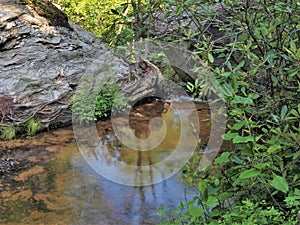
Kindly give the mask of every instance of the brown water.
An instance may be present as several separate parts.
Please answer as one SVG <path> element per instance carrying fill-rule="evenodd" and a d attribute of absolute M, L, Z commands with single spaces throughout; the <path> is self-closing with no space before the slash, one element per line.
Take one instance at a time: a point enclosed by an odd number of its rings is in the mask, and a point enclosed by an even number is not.
<path fill-rule="evenodd" d="M 180 201 L 192 197 L 193 190 L 186 187 L 179 173 L 169 179 L 157 184 L 139 187 L 121 185 L 110 181 L 100 176 L 86 163 L 78 149 L 71 128 L 40 134 L 36 137 L 0 143 L 3 151 L 0 157 L 9 157 L 13 163 L 12 170 L 1 174 L 0 185 L 0 224 L 97 224 L 101 225 L 110 224 L 156 224 L 160 220 L 153 215 L 161 205 L 175 209 Z M 168 127 L 171 127 L 167 140 L 156 150 L 142 154 L 137 151 L 133 151 L 125 147 L 116 139 L 110 121 L 102 121 L 97 124 L 101 148 L 119 160 L 128 164 L 139 165 L 151 165 L 172 151 L 177 143 L 180 132 L 180 126 L 176 120 L 174 110 L 170 105 L 161 103 L 153 103 L 136 108 L 131 114 L 130 127 L 137 137 L 142 138 L 149 136 L 149 118 L 156 116 L 163 117 Z M 203 142 L 207 142 L 210 133 L 209 122 L 209 107 L 204 103 L 197 106 L 199 113 L 199 117 L 200 125 L 200 136 Z M 114 173 L 118 176 L 125 176 L 126 171 L 122 171 L 122 167 L 114 167 L 109 157 L 100 154 L 96 151 L 89 153 L 97 160 L 106 160 L 107 165 L 112 165 L 110 173 Z M 122 117 L 118 121 L 122 124 Z"/>

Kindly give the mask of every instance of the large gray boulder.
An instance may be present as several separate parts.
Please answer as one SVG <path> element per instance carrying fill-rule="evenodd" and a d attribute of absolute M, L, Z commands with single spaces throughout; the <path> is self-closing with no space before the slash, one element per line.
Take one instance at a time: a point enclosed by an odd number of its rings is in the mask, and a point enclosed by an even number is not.
<path fill-rule="evenodd" d="M 71 122 L 71 113 L 69 107 L 70 99 L 79 83 L 81 77 L 92 64 L 96 58 L 98 60 L 108 61 L 112 65 L 115 72 L 115 77 L 123 77 L 129 75 L 129 67 L 127 63 L 113 56 L 109 49 L 96 37 L 79 27 L 68 21 L 66 16 L 53 5 L 43 8 L 51 10 L 48 17 L 46 12 L 40 6 L 34 7 L 27 4 L 18 3 L 12 0 L 1 0 L 0 5 L 0 121 L 2 125 L 21 124 L 25 122 L 32 117 L 37 118 L 45 127 L 52 126 L 65 125 Z"/>

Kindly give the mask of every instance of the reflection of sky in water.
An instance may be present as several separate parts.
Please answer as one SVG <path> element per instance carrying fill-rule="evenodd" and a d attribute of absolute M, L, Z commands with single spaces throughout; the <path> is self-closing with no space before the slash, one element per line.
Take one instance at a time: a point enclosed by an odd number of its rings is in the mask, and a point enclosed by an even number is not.
<path fill-rule="evenodd" d="M 180 118 L 178 110 L 174 109 L 173 112 L 173 125 L 171 125 L 175 127 L 180 125 Z"/>
<path fill-rule="evenodd" d="M 83 204 L 81 210 L 85 212 L 86 216 L 80 219 L 77 224 L 88 224 L 92 221 L 96 224 L 105 224 L 105 220 L 109 224 L 126 224 L 130 225 L 147 224 L 156 224 L 160 220 L 153 215 L 159 206 L 163 206 L 176 209 L 180 201 L 184 201 L 186 196 L 189 200 L 194 192 L 194 191 L 184 187 L 181 178 L 179 174 L 163 182 L 154 185 L 142 187 L 134 187 L 122 185 L 109 181 L 98 175 L 91 169 L 84 164 L 81 158 L 76 155 L 73 158 L 75 169 L 79 169 L 84 176 L 81 178 L 77 176 L 74 178 L 79 179 L 82 187 L 85 184 L 90 187 L 95 187 L 90 190 L 88 197 L 89 202 Z M 109 213 L 103 213 L 103 206 L 105 205 L 106 210 L 109 209 Z M 99 193 L 96 192 L 100 190 L 102 199 L 99 199 Z M 70 194 L 76 192 L 76 189 L 72 189 Z M 95 204 L 95 203 L 99 210 L 94 210 Z M 81 191 L 79 186 L 78 192 Z"/>

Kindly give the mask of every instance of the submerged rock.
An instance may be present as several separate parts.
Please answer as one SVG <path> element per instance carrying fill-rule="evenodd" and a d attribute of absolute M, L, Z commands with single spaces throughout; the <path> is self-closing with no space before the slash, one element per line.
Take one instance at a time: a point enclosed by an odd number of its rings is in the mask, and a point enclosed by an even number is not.
<path fill-rule="evenodd" d="M 129 67 L 127 63 L 115 57 L 105 45 L 96 37 L 78 26 L 67 20 L 67 17 L 55 6 L 51 4 L 52 10 L 48 16 L 42 6 L 36 6 L 28 4 L 24 1 L 2 0 L 0 3 L 0 101 L 0 122 L 5 125 L 13 124 L 17 125 L 25 122 L 32 117 L 37 118 L 45 127 L 52 126 L 65 125 L 71 122 L 71 113 L 69 109 L 70 98 L 78 85 L 81 77 L 89 66 L 96 60 L 106 62 L 113 64 L 113 68 L 115 72 L 115 77 L 121 77 L 129 74 Z M 13 105 L 9 102 L 7 103 L 5 99 L 12 99 Z M 55 18 L 62 18 L 56 21 Z"/>

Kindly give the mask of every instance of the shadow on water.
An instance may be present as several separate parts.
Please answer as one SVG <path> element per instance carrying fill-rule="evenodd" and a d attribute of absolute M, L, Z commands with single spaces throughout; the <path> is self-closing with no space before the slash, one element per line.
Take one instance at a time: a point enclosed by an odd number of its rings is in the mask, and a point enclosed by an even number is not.
<path fill-rule="evenodd" d="M 35 137 L 1 143 L 0 158 L 7 163 L 6 168 L 0 168 L 0 224 L 116 224 L 156 224 L 160 220 L 153 215 L 161 205 L 175 209 L 180 201 L 192 197 L 193 191 L 185 186 L 180 173 L 162 182 L 142 187 L 127 186 L 114 183 L 100 176 L 87 165 L 78 149 L 74 139 L 72 128 L 68 128 L 42 134 Z M 110 121 L 99 121 L 97 127 L 101 151 L 96 149 L 89 154 L 96 160 L 104 160 L 111 170 L 109 171 L 119 176 L 126 176 L 126 171 L 122 171 L 121 167 L 115 167 L 108 154 L 117 160 L 132 165 L 151 165 L 165 157 L 176 147 L 180 131 L 180 127 L 175 108 L 165 103 L 155 102 L 136 107 L 130 115 L 130 128 L 136 137 L 143 139 L 149 137 L 149 120 L 154 117 L 162 117 L 168 126 L 168 131 L 165 141 L 153 151 L 142 152 L 130 149 L 121 144 L 114 134 Z M 198 107 L 200 126 L 200 136 L 204 144 L 210 133 L 209 124 L 209 107 L 204 104 Z M 158 121 L 158 123 L 153 125 L 160 129 L 161 125 Z M 118 121 L 122 126 L 122 117 Z"/>

